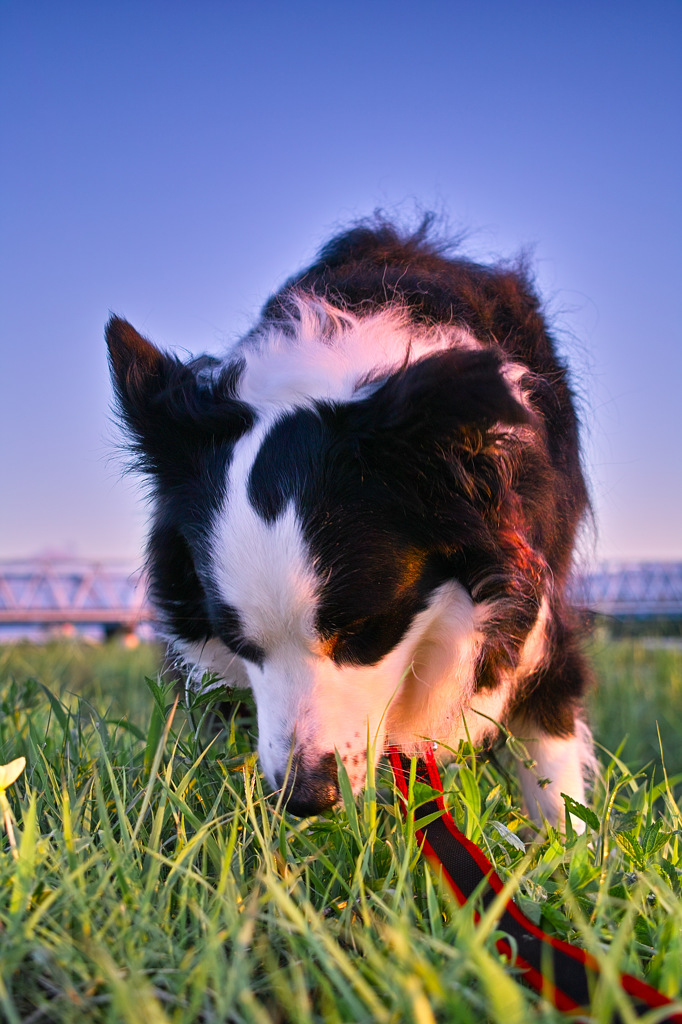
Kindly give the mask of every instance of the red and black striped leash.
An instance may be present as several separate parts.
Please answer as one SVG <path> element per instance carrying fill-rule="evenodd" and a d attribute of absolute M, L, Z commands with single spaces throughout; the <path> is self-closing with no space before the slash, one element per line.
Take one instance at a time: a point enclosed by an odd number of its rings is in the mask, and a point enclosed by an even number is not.
<path fill-rule="evenodd" d="M 504 906 L 497 928 L 507 936 L 498 939 L 495 946 L 522 972 L 523 980 L 563 1012 L 589 1012 L 590 997 L 600 970 L 598 962 L 589 952 L 546 933 L 527 918 L 510 898 Z M 434 797 L 419 806 L 419 819 L 437 816 L 415 830 L 416 837 L 430 863 L 442 872 L 459 905 L 465 905 L 475 892 L 479 893 L 482 906 L 486 910 L 505 886 L 482 851 L 459 830 L 444 805 L 442 783 L 433 752 L 430 747 L 423 758 L 416 759 L 416 781 L 429 785 L 435 792 Z M 654 1008 L 672 1005 L 672 1001 L 649 985 L 628 974 L 620 974 L 620 985 L 631 999 L 633 1011 L 639 1016 Z M 388 752 L 397 785 L 404 800 L 403 811 L 407 816 L 411 760 L 392 746 Z M 673 1012 L 659 1021 L 663 1024 L 682 1024 L 682 1012 Z M 622 1020 L 614 1011 L 613 1024 Z"/>

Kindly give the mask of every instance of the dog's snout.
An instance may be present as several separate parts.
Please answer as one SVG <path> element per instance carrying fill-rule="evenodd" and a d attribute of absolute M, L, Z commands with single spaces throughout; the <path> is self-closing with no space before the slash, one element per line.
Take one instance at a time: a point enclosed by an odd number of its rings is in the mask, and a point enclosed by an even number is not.
<path fill-rule="evenodd" d="M 332 807 L 340 796 L 336 760 L 334 753 L 330 752 L 313 764 L 307 764 L 298 754 L 294 757 L 289 774 L 285 782 L 283 774 L 278 773 L 277 780 L 278 784 L 285 787 L 284 799 L 288 811 L 300 817 L 305 817 L 319 813 Z"/>

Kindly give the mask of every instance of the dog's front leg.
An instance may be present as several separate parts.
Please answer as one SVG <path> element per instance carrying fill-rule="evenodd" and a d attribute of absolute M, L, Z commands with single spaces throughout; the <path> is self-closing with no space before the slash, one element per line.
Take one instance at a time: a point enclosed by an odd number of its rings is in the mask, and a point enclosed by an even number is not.
<path fill-rule="evenodd" d="M 585 780 L 594 770 L 595 762 L 590 731 L 585 723 L 578 720 L 575 724 L 574 734 L 570 736 L 552 736 L 536 727 L 534 733 L 529 732 L 529 724 L 525 723 L 517 728 L 534 766 L 530 767 L 520 764 L 519 773 L 525 806 L 531 818 L 539 824 L 545 819 L 551 824 L 563 828 L 565 824 L 565 807 L 562 794 L 566 794 L 585 805 Z M 586 826 L 581 820 L 572 815 L 571 822 L 575 831 L 582 832 Z"/>

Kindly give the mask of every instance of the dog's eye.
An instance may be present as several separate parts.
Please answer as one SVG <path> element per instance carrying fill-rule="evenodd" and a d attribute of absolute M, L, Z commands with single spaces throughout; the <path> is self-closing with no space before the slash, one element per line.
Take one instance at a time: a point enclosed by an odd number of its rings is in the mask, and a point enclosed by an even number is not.
<path fill-rule="evenodd" d="M 356 619 L 331 633 L 324 641 L 324 652 L 333 661 L 338 664 L 370 665 L 376 662 L 387 652 L 384 648 L 382 624 L 379 617 L 365 617 Z"/>
<path fill-rule="evenodd" d="M 338 626 L 333 635 L 337 640 L 342 641 L 350 639 L 362 635 L 363 631 L 367 629 L 371 621 L 370 616 L 355 619 L 342 625 Z"/>
<path fill-rule="evenodd" d="M 371 621 L 369 616 L 360 618 L 354 620 L 340 630 L 341 635 L 354 636 L 361 632 L 367 625 Z"/>
<path fill-rule="evenodd" d="M 392 605 L 385 613 L 354 619 L 342 625 L 336 624 L 325 633 L 324 652 L 336 665 L 347 665 L 366 666 L 375 665 L 400 643 L 419 607 L 405 602 Z"/>

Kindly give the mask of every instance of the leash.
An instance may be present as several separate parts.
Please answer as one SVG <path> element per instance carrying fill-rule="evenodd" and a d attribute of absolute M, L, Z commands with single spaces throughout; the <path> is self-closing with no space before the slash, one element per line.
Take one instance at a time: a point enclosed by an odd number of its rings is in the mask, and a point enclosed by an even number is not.
<path fill-rule="evenodd" d="M 527 918 L 510 898 L 499 917 L 498 930 L 507 934 L 496 942 L 497 949 L 524 973 L 522 979 L 560 1010 L 589 1012 L 590 993 L 600 972 L 598 961 L 588 952 L 546 933 Z M 482 851 L 459 830 L 444 804 L 442 783 L 432 748 L 428 748 L 423 758 L 416 759 L 416 780 L 431 787 L 438 794 L 419 807 L 420 817 L 425 818 L 433 814 L 438 816 L 415 830 L 416 837 L 430 863 L 436 868 L 440 868 L 458 903 L 463 907 L 477 890 L 486 910 L 505 886 Z M 621 988 L 631 997 L 633 1010 L 640 1017 L 650 1009 L 671 1005 L 672 1001 L 657 990 L 629 974 L 620 974 Z M 387 751 L 397 785 L 404 800 L 402 813 L 407 814 L 411 760 L 393 746 Z M 682 1024 L 682 1013 L 674 1012 L 664 1018 L 658 1018 L 659 1024 Z M 620 1016 L 614 1012 L 613 1024 L 621 1022 Z M 480 914 L 475 912 L 475 921 L 480 920 Z"/>

